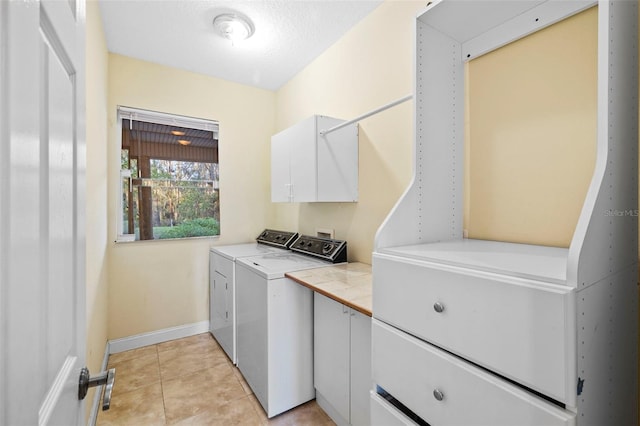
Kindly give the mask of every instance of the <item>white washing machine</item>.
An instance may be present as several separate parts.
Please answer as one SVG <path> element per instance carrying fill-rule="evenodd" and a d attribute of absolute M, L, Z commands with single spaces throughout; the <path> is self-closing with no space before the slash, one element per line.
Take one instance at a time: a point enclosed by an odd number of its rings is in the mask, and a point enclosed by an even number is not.
<path fill-rule="evenodd" d="M 218 246 L 211 247 L 209 259 L 210 297 L 210 331 L 234 364 L 237 364 L 236 349 L 235 285 L 235 262 L 237 258 L 275 253 L 287 253 L 289 247 L 297 237 L 298 233 L 266 229 L 256 238 L 256 242 L 241 244 Z"/>
<path fill-rule="evenodd" d="M 346 242 L 302 235 L 290 247 L 293 252 L 268 254 L 237 259 L 236 264 L 237 348 L 238 367 L 267 414 L 270 418 L 314 398 L 315 394 L 313 379 L 313 291 L 283 276 L 288 272 L 327 266 L 335 263 L 346 262 Z"/>

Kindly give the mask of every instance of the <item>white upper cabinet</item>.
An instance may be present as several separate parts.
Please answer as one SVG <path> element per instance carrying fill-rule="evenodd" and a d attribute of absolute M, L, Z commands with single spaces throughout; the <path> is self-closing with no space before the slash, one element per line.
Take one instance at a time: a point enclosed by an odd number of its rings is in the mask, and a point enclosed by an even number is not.
<path fill-rule="evenodd" d="M 316 114 L 273 136 L 271 142 L 271 176 L 272 202 L 354 202 L 358 200 L 358 124 L 352 124 L 326 134 L 320 133 L 345 121 Z"/>

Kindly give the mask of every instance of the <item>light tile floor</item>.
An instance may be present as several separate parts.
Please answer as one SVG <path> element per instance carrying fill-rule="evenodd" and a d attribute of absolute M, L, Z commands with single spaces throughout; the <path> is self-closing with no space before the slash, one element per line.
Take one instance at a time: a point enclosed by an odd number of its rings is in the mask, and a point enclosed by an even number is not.
<path fill-rule="evenodd" d="M 116 425 L 268 425 L 288 426 L 301 425 L 326 426 L 335 425 L 314 400 L 268 420 L 265 413 L 238 369 L 230 361 L 218 344 L 209 333 L 184 338 L 111 355 L 108 362 L 109 368 L 116 367 L 116 378 L 109 410 L 99 412 L 97 426 Z"/>

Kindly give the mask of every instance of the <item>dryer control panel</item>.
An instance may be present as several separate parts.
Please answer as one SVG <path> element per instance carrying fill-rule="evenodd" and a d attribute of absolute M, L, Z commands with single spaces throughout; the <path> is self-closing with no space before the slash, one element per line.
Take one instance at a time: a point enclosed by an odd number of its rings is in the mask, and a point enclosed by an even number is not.
<path fill-rule="evenodd" d="M 290 247 L 291 250 L 335 263 L 347 262 L 347 246 L 346 241 L 333 239 L 301 235 L 297 239 Z"/>

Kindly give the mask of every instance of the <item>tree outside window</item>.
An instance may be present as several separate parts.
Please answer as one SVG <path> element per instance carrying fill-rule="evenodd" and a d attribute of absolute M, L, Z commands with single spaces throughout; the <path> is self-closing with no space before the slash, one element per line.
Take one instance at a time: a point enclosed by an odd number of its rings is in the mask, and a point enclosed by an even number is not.
<path fill-rule="evenodd" d="M 122 196 L 119 240 L 148 240 L 216 236 L 220 234 L 219 195 L 218 128 L 216 122 L 199 120 L 192 122 L 190 118 L 171 116 L 145 111 L 141 112 L 119 109 L 122 128 L 121 161 Z"/>

